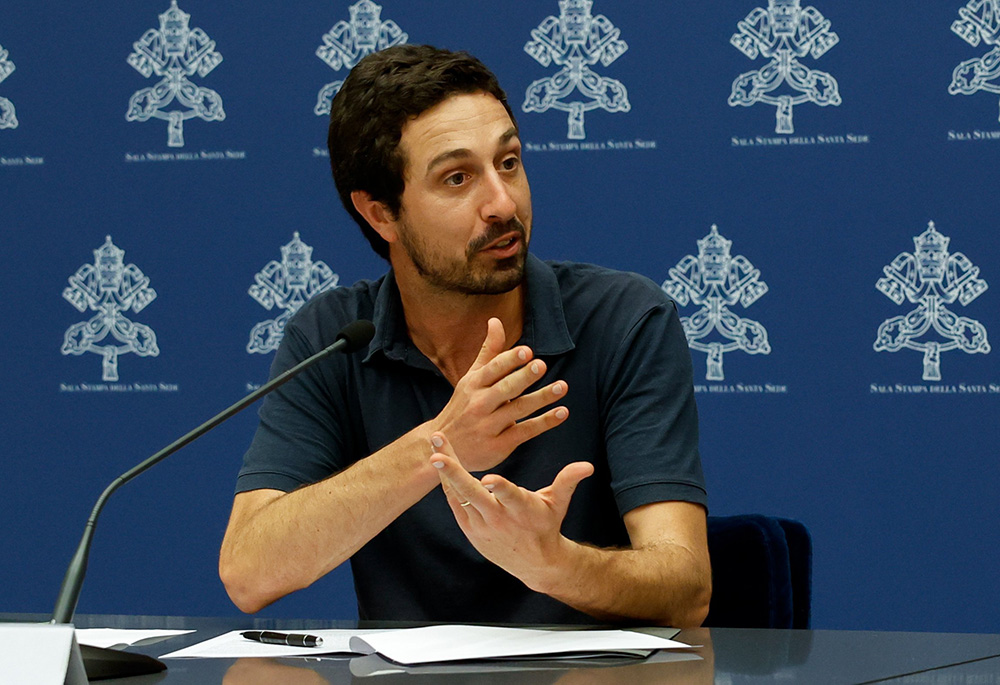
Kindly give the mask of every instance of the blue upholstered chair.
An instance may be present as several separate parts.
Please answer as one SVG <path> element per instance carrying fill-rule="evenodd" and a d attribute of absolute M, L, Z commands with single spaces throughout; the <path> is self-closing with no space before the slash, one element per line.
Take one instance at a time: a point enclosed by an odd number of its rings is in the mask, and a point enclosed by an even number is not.
<path fill-rule="evenodd" d="M 809 628 L 811 611 L 812 544 L 810 534 L 803 524 L 797 521 L 760 515 L 742 515 L 722 517 L 708 517 L 708 539 L 713 577 L 713 595 L 705 625 L 714 627 Z"/>

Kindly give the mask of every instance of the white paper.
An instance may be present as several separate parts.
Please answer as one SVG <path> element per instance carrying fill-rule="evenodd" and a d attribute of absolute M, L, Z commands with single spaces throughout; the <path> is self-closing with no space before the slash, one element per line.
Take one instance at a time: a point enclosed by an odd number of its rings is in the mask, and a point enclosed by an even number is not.
<path fill-rule="evenodd" d="M 105 648 L 120 649 L 134 645 L 146 645 L 155 643 L 174 636 L 192 633 L 195 630 L 156 630 L 132 629 L 93 628 L 76 630 L 76 637 L 79 644 Z"/>
<path fill-rule="evenodd" d="M 558 657 L 586 655 L 619 654 L 634 655 L 638 652 L 650 652 L 661 649 L 683 649 L 691 646 L 676 641 L 636 632 L 619 630 L 545 630 L 459 625 L 442 625 L 428 627 L 376 632 L 353 638 L 349 644 L 356 651 L 368 654 L 376 653 L 394 662 L 409 665 L 427 663 L 478 659 Z"/>
<path fill-rule="evenodd" d="M 349 630 L 341 629 L 313 630 L 295 630 L 294 632 L 319 636 L 324 640 L 320 647 L 298 647 L 261 643 L 242 637 L 241 633 L 246 631 L 233 631 L 179 650 L 163 655 L 159 658 L 235 658 L 258 657 L 320 656 L 326 654 L 353 654 L 349 641 L 352 636 L 384 631 L 368 630 Z"/>

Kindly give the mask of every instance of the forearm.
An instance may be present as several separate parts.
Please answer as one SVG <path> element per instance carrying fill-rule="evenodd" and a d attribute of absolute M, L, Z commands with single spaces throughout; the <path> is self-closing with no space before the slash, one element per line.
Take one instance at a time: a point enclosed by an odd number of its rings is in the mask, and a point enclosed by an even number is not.
<path fill-rule="evenodd" d="M 637 549 L 605 549 L 584 545 L 563 539 L 552 563 L 525 575 L 528 586 L 603 621 L 615 622 L 629 620 L 683 628 L 700 626 L 706 617 L 711 596 L 711 572 L 707 556 L 677 544 L 661 542 Z"/>
<path fill-rule="evenodd" d="M 437 476 L 427 465 L 427 442 L 419 427 L 388 446 L 335 475 L 314 484 L 277 496 L 251 511 L 239 512 L 236 504 L 220 553 L 220 575 L 234 603 L 246 612 L 255 611 L 292 592 L 309 585 L 341 564 L 438 484 Z"/>
<path fill-rule="evenodd" d="M 523 346 L 504 351 L 505 338 L 501 321 L 492 318 L 484 345 L 472 368 L 460 379 L 449 402 L 436 417 L 420 425 L 386 447 L 332 477 L 287 494 L 271 490 L 253 491 L 237 495 L 220 556 L 220 575 L 232 600 L 244 611 L 254 611 L 291 592 L 307 586 L 341 564 L 441 482 L 430 462 L 432 432 L 447 429 L 467 448 L 467 469 L 485 471 L 502 462 L 518 445 L 563 422 L 568 414 L 564 408 L 557 408 L 532 416 L 567 393 L 566 382 L 557 381 L 532 392 L 525 392 L 543 376 L 547 367 Z"/>
<path fill-rule="evenodd" d="M 536 491 L 524 489 L 493 473 L 477 479 L 462 467 L 445 435 L 434 433 L 435 450 L 429 461 L 436 467 L 449 505 L 463 534 L 484 557 L 522 581 L 528 587 L 602 620 L 632 620 L 679 627 L 698 627 L 706 617 L 711 593 L 711 569 L 707 544 L 706 513 L 701 505 L 684 501 L 653 502 L 632 509 L 623 516 L 632 546 L 627 549 L 603 549 L 571 541 L 560 532 L 572 496 L 579 482 L 593 474 L 593 465 L 577 461 L 562 468 L 551 485 Z"/>

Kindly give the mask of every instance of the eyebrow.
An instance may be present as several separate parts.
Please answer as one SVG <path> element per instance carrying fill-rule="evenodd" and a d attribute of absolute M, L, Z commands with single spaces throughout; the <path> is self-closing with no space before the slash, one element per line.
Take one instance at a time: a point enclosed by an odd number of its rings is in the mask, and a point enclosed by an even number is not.
<path fill-rule="evenodd" d="M 439 155 L 434 158 L 428 163 L 427 168 L 428 173 L 441 164 L 450 160 L 464 158 L 471 156 L 473 152 L 466 148 L 457 148 L 459 149 L 450 150 Z M 513 139 L 518 137 L 519 133 L 516 126 L 512 126 L 499 137 L 498 142 L 500 146 L 506 145 Z"/>

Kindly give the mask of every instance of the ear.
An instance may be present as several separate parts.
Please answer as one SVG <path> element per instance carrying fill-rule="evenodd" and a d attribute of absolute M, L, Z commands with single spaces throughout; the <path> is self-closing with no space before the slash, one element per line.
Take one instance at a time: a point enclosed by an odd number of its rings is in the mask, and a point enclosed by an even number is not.
<path fill-rule="evenodd" d="M 384 240 L 390 243 L 395 242 L 397 238 L 397 233 L 396 229 L 397 219 L 384 203 L 373 200 L 368 192 L 360 190 L 351 191 L 351 201 L 358 212 Z"/>

